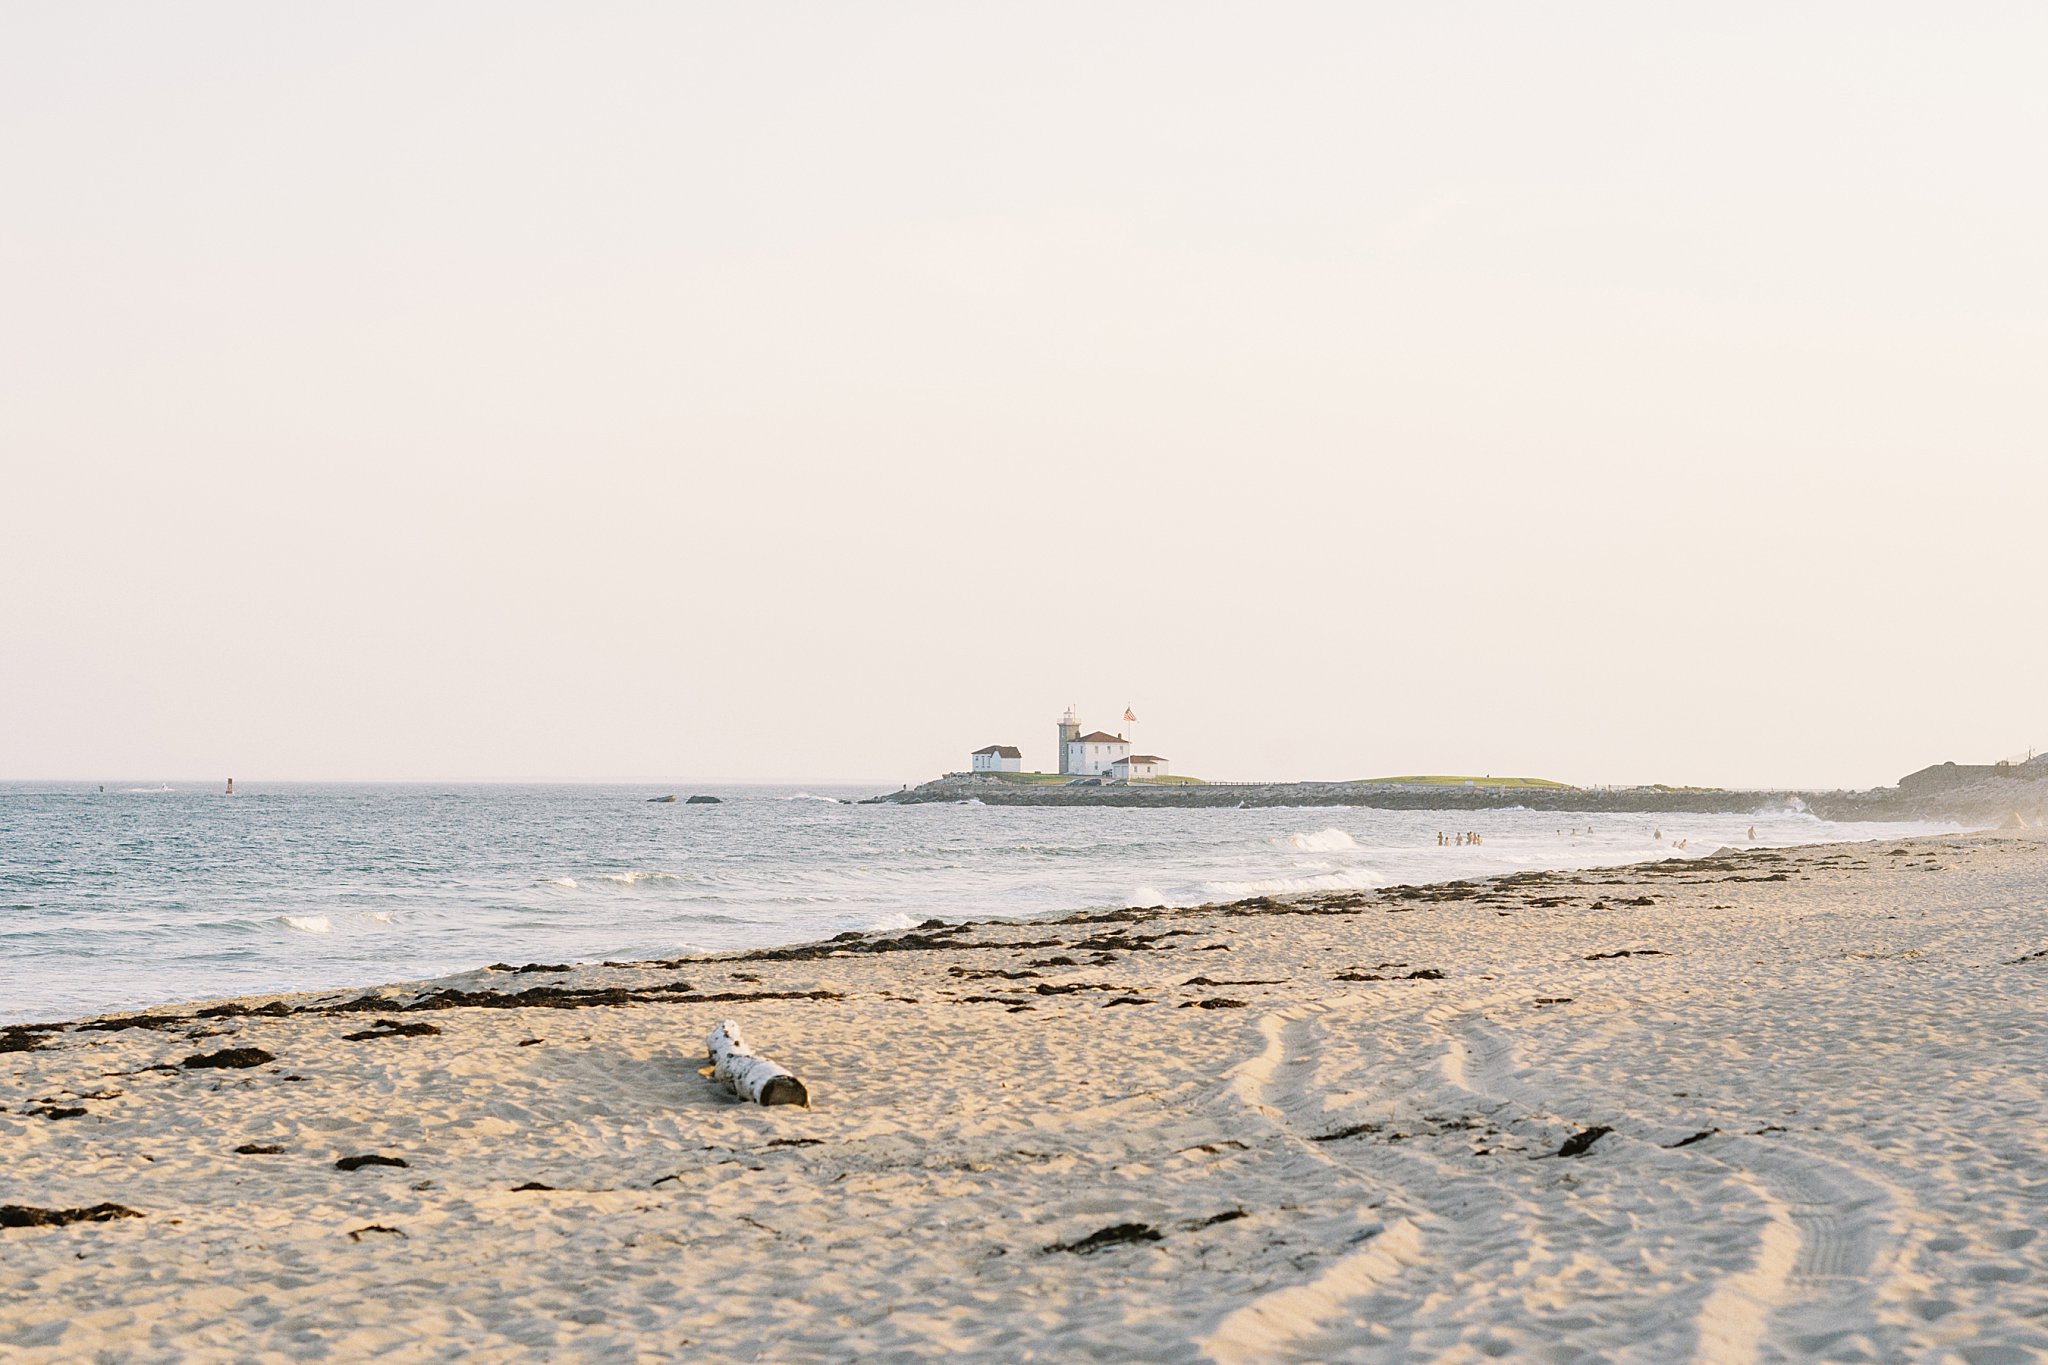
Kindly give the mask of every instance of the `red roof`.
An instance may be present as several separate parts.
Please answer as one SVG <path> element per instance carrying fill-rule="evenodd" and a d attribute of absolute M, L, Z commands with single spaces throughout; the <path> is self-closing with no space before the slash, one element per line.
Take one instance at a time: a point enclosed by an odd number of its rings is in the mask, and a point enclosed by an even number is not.
<path fill-rule="evenodd" d="M 1078 743 L 1110 743 L 1123 744 L 1128 742 L 1123 736 L 1097 731 L 1079 737 Z"/>

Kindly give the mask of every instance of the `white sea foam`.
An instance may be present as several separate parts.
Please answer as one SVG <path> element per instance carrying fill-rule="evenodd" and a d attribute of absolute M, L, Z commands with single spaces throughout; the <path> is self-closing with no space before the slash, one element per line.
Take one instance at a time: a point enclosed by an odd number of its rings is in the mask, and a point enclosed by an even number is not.
<path fill-rule="evenodd" d="M 1329 852 L 1353 849 L 1358 846 L 1350 834 L 1330 826 L 1322 830 L 1309 833 L 1295 833 L 1288 835 L 1284 841 L 1286 845 L 1299 851 L 1310 852 Z"/>
<path fill-rule="evenodd" d="M 912 928 L 919 922 L 908 915 L 899 912 L 876 917 L 865 924 L 868 931 L 900 931 Z"/>
<path fill-rule="evenodd" d="M 631 871 L 626 873 L 602 874 L 599 879 L 619 885 L 632 885 L 644 882 L 656 882 L 677 880 L 675 874 L 656 871 Z"/>
<path fill-rule="evenodd" d="M 805 800 L 824 802 L 830 804 L 842 804 L 838 798 L 813 794 L 806 792 L 800 792 L 782 799 L 790 801 Z"/>
<path fill-rule="evenodd" d="M 1168 899 L 1163 892 L 1152 886 L 1141 885 L 1132 888 L 1125 898 L 1125 905 L 1129 907 L 1149 907 L 1167 904 Z"/>
<path fill-rule="evenodd" d="M 1386 875 L 1366 869 L 1359 868 L 1304 877 L 1289 877 L 1251 881 L 1215 881 L 1203 883 L 1204 893 L 1211 898 L 1229 900 L 1265 895 L 1283 895 L 1322 891 L 1371 889 L 1388 884 Z"/>
<path fill-rule="evenodd" d="M 578 882 L 572 877 L 543 878 L 541 884 L 566 889 L 578 889 Z"/>
<path fill-rule="evenodd" d="M 275 921 L 293 930 L 300 932 L 319 934 L 332 933 L 334 926 L 329 917 L 316 915 L 305 916 L 281 915 Z"/>
<path fill-rule="evenodd" d="M 394 922 L 394 913 L 389 911 L 374 911 L 367 916 L 370 921 L 381 924 L 389 924 Z"/>

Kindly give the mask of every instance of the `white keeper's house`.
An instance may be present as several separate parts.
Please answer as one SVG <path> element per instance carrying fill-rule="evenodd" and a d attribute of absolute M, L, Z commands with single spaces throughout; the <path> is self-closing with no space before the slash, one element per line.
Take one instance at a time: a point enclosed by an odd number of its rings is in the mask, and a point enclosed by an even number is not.
<path fill-rule="evenodd" d="M 1001 745 L 990 745 L 971 754 L 972 772 L 1022 772 L 1021 750 L 1015 746 Z"/>
<path fill-rule="evenodd" d="M 1076 736 L 1065 744 L 1061 772 L 1076 775 L 1108 775 L 1113 765 L 1129 757 L 1131 745 L 1123 735 L 1096 731 Z"/>
<path fill-rule="evenodd" d="M 1118 780 L 1165 775 L 1166 759 L 1150 755 L 1132 756 L 1130 742 L 1122 735 L 1097 731 L 1083 734 L 1075 709 L 1070 706 L 1058 723 L 1058 750 L 1061 774 L 1081 776 L 1100 776 Z"/>

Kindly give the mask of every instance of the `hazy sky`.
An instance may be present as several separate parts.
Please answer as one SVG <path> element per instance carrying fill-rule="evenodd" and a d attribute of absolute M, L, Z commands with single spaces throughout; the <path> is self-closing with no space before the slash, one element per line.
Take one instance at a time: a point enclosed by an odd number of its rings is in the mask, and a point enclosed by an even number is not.
<path fill-rule="evenodd" d="M 8 4 L 0 20 L 0 777 L 922 779 L 997 741 L 1049 766 L 1055 716 L 1073 701 L 1091 726 L 1137 708 L 1141 742 L 1186 772 L 1233 778 L 1512 771 L 1573 780 L 1872 785 L 1939 758 L 1986 760 L 2047 740 L 2048 228 L 2047 10 L 2035 5 L 323 4 L 238 4 Z"/>

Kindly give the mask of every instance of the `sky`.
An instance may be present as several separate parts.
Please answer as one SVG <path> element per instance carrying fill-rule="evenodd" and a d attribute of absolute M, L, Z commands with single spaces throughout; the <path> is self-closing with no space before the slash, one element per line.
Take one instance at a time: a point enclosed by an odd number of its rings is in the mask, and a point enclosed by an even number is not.
<path fill-rule="evenodd" d="M 0 778 L 923 780 L 998 742 L 1049 768 L 1055 719 L 1072 702 L 1092 729 L 1136 709 L 1140 744 L 1191 775 L 1279 780 L 1436 772 L 1768 786 L 1873 786 L 1934 760 L 1986 761 L 2048 743 L 2044 602 L 2048 339 L 2048 84 L 2039 79 L 2048 9 L 1880 4 L 351 4 L 14 4 L 0 21 Z"/>

